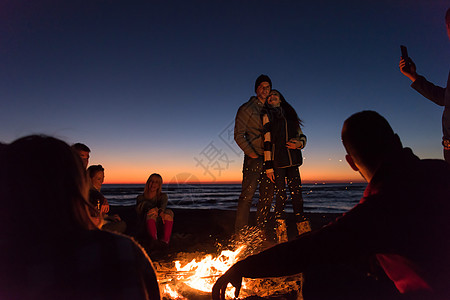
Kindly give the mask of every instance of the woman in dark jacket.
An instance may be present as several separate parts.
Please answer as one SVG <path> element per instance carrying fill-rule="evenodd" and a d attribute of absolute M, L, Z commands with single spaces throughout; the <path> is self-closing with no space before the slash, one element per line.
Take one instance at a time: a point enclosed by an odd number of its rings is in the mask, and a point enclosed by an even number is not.
<path fill-rule="evenodd" d="M 306 137 L 302 132 L 301 128 L 302 122 L 299 118 L 295 110 L 284 98 L 278 90 L 272 90 L 262 112 L 262 120 L 264 128 L 264 156 L 266 173 L 270 180 L 275 183 L 275 193 L 276 197 L 275 214 L 277 226 L 276 230 L 279 243 L 287 240 L 287 235 L 284 208 L 287 197 L 286 188 L 286 179 L 290 193 L 298 231 L 299 235 L 310 230 L 310 225 L 303 214 L 303 204 L 301 180 L 299 171 L 299 167 L 302 163 L 302 155 L 301 150 L 306 144 Z"/>

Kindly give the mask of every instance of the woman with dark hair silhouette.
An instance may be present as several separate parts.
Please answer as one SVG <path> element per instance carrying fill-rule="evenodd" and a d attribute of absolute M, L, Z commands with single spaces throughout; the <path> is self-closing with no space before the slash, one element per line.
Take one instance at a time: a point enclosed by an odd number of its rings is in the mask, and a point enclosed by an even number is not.
<path fill-rule="evenodd" d="M 140 246 L 128 237 L 99 230 L 91 219 L 91 214 L 95 213 L 95 207 L 88 202 L 88 186 L 85 171 L 78 155 L 65 142 L 51 137 L 41 136 L 27 136 L 1 148 L 0 157 L 0 199 L 2 208 L 0 212 L 0 248 L 0 299 L 161 299 L 156 274 L 151 262 Z"/>
<path fill-rule="evenodd" d="M 284 213 L 284 209 L 287 197 L 286 188 L 286 181 L 289 189 L 299 235 L 310 230 L 310 225 L 308 220 L 303 216 L 303 204 L 301 180 L 299 171 L 299 167 L 303 162 L 301 150 L 306 146 L 306 138 L 301 129 L 302 122 L 299 118 L 295 110 L 284 98 L 278 90 L 272 90 L 269 95 L 262 112 L 262 116 L 264 140 L 264 152 L 265 170 L 268 177 L 271 181 L 275 183 L 275 194 L 276 202 L 275 207 L 276 229 L 278 242 L 284 242 L 288 240 Z"/>

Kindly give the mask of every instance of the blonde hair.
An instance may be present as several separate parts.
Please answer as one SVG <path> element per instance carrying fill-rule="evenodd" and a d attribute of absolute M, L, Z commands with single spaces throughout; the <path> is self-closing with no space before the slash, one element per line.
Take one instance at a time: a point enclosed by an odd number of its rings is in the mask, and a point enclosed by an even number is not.
<path fill-rule="evenodd" d="M 161 194 L 162 190 L 162 186 L 163 180 L 161 175 L 156 173 L 152 173 L 154 174 L 151 174 L 147 180 L 147 181 L 144 188 L 144 196 L 147 198 L 149 198 L 149 192 L 150 194 L 149 186 L 152 178 L 154 177 L 158 179 L 159 179 L 160 184 L 158 189 L 157 192 L 157 196 L 159 196 Z"/>

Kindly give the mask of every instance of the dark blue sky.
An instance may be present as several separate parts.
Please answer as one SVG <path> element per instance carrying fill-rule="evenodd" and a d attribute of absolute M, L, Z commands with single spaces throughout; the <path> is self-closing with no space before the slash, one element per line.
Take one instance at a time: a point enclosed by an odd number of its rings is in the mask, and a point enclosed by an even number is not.
<path fill-rule="evenodd" d="M 422 97 L 409 87 L 410 81 L 399 72 L 400 43 L 406 45 L 418 68 L 418 72 L 437 84 L 444 86 L 450 63 L 449 44 L 444 25 L 444 17 L 448 4 L 443 1 L 237 1 L 91 1 L 0 1 L 0 140 L 7 142 L 31 133 L 43 133 L 58 136 L 69 143 L 83 142 L 92 148 L 92 162 L 105 164 L 107 181 L 145 181 L 149 173 L 160 172 L 167 182 L 176 177 L 191 176 L 204 181 L 241 180 L 242 156 L 229 135 L 238 107 L 254 94 L 254 81 L 260 73 L 268 74 L 272 79 L 273 87 L 281 91 L 304 121 L 308 144 L 304 151 L 305 163 L 301 168 L 303 178 L 311 181 L 354 180 L 360 177 L 346 166 L 340 139 L 340 132 L 343 121 L 354 112 L 366 109 L 376 110 L 386 117 L 401 137 L 405 145 L 411 147 L 421 158 L 441 158 L 441 108 Z M 216 150 L 214 159 L 209 151 Z"/>

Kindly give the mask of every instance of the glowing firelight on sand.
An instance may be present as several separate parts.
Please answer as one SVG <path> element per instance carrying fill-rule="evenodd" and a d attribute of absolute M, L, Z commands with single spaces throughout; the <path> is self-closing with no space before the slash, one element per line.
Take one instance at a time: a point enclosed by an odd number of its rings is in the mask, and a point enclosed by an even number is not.
<path fill-rule="evenodd" d="M 185 254 L 180 254 L 179 259 L 173 262 L 160 262 L 155 264 L 158 274 L 161 290 L 161 294 L 164 299 L 202 299 L 211 299 L 211 291 L 216 280 L 238 261 L 245 258 L 246 256 L 258 253 L 264 248 L 262 244 L 265 239 L 258 228 L 250 227 L 241 232 L 241 242 L 230 241 L 231 248 L 237 250 L 224 250 L 214 257 L 212 254 L 186 254 L 189 257 L 184 257 Z M 243 278 L 242 284 L 239 297 L 245 297 L 256 295 L 263 297 L 270 297 L 274 295 L 291 296 L 296 295 L 296 299 L 303 299 L 301 292 L 303 282 L 303 278 L 302 274 L 296 274 L 291 276 L 255 279 Z M 234 299 L 235 288 L 229 285 L 225 295 L 227 299 Z"/>
<path fill-rule="evenodd" d="M 221 276 L 232 266 L 240 260 L 250 255 L 258 253 L 265 248 L 263 246 L 264 237 L 258 228 L 250 227 L 241 232 L 241 241 L 236 241 L 230 240 L 231 248 L 237 250 L 224 250 L 214 257 L 212 254 L 198 254 L 180 253 L 177 260 L 173 262 L 160 262 L 155 264 L 158 274 L 159 282 L 163 299 L 191 299 L 196 300 L 211 299 L 211 292 L 215 282 Z M 253 279 L 249 278 L 243 278 L 242 284 L 239 297 L 251 297 L 255 295 L 262 297 L 280 296 L 286 298 L 287 295 L 299 300 L 303 299 L 301 291 L 303 283 L 303 278 L 302 274 L 296 274 L 291 276 Z M 228 299 L 234 299 L 235 288 L 229 285 L 224 296 Z"/>
<path fill-rule="evenodd" d="M 187 263 L 182 265 L 181 261 L 175 261 L 176 274 L 180 274 L 175 276 L 173 282 L 164 285 L 162 291 L 162 296 L 172 299 L 186 299 L 176 291 L 177 282 L 181 282 L 194 290 L 210 293 L 217 278 L 227 271 L 233 264 L 237 262 L 239 257 L 246 247 L 244 244 L 234 251 L 228 250 L 223 250 L 218 256 L 214 257 L 210 254 L 206 255 L 202 259 L 198 261 L 194 259 Z M 229 288 L 226 294 L 227 298 L 234 298 L 234 288 Z"/>

